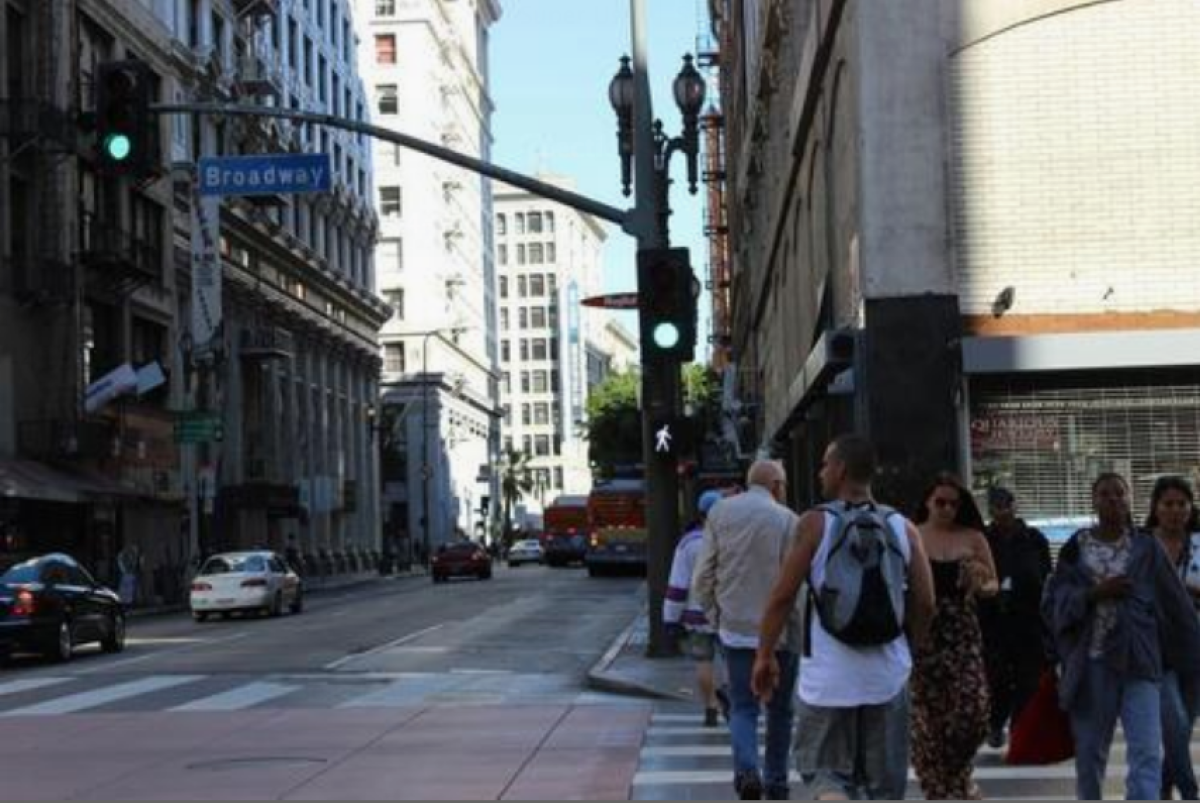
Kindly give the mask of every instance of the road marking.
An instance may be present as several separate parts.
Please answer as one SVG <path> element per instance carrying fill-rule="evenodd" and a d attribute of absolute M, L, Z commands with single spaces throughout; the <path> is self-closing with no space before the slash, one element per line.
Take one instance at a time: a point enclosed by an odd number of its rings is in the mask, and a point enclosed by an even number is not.
<path fill-rule="evenodd" d="M 50 677 L 45 678 L 36 678 L 15 680 L 6 683 L 0 684 L 0 696 L 16 694 L 37 689 L 59 684 L 70 681 L 73 678 Z"/>
<path fill-rule="evenodd" d="M 198 675 L 177 675 L 175 676 L 152 676 L 141 680 L 124 683 L 58 698 L 34 705 L 7 711 L 0 715 L 5 717 L 28 716 L 45 716 L 72 713 L 102 706 L 114 702 L 202 680 L 206 676 Z"/>
<path fill-rule="evenodd" d="M 236 688 L 169 709 L 174 712 L 219 711 L 234 711 L 249 708 L 257 704 L 281 697 L 297 690 L 301 687 L 267 682 L 253 682 Z"/>
<path fill-rule="evenodd" d="M 199 641 L 177 649 L 165 650 L 105 663 L 86 669 L 74 672 L 75 675 L 87 675 L 99 673 L 105 673 L 119 667 L 123 667 L 158 658 L 174 656 L 203 647 L 219 645 L 247 638 L 253 634 L 249 632 L 243 632 L 217 639 Z"/>
<path fill-rule="evenodd" d="M 352 661 L 369 657 L 394 648 L 415 640 L 444 627 L 446 623 L 440 623 L 397 639 L 360 653 L 352 653 L 325 665 L 325 670 L 335 670 Z"/>

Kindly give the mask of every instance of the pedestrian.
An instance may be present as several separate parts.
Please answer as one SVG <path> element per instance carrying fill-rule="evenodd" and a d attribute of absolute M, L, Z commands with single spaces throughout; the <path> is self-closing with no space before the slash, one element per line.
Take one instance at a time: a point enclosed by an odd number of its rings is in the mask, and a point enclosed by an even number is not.
<path fill-rule="evenodd" d="M 1200 514 L 1195 505 L 1191 484 L 1183 476 L 1161 476 L 1153 487 L 1146 529 L 1157 537 L 1195 605 L 1200 596 Z M 1178 672 L 1166 670 L 1159 690 L 1162 724 L 1163 770 L 1160 800 L 1171 800 L 1176 790 L 1184 800 L 1196 800 L 1200 791 L 1192 764 L 1190 748 L 1196 712 L 1195 689 L 1183 686 Z"/>
<path fill-rule="evenodd" d="M 710 510 L 692 588 L 695 599 L 716 629 L 729 680 L 730 712 L 729 725 L 734 766 L 734 789 L 741 799 L 789 799 L 788 766 L 793 710 L 792 692 L 796 676 L 797 658 L 792 640 L 771 647 L 781 669 L 779 683 L 767 700 L 765 761 L 760 775 L 757 727 L 760 714 L 759 701 L 751 689 L 751 673 L 759 640 L 762 612 L 793 539 L 798 516 L 783 504 L 787 477 L 780 462 L 759 459 L 749 468 L 746 492 L 722 500 Z"/>
<path fill-rule="evenodd" d="M 701 494 L 697 503 L 697 516 L 686 530 L 675 549 L 663 609 L 663 620 L 667 627 L 683 640 L 686 652 L 696 664 L 696 682 L 700 700 L 704 706 L 704 726 L 716 728 L 721 709 L 728 715 L 728 697 L 717 687 L 714 664 L 716 648 L 716 636 L 703 611 L 690 593 L 696 562 L 702 546 L 705 522 L 711 509 L 722 497 L 721 491 L 709 490 Z"/>
<path fill-rule="evenodd" d="M 929 566 L 917 529 L 900 514 L 874 502 L 870 486 L 876 470 L 876 454 L 870 442 L 857 435 L 842 435 L 826 448 L 819 476 L 822 493 L 831 502 L 806 512 L 798 522 L 797 536 L 764 614 L 753 674 L 753 691 L 764 699 L 791 685 L 787 674 L 774 652 L 803 583 L 809 583 L 805 647 L 801 662 L 797 712 L 797 760 L 799 772 L 814 799 L 903 799 L 906 791 L 909 750 L 909 706 L 907 688 L 912 664 L 909 640 L 921 642 L 933 614 L 934 598 Z"/>
<path fill-rule="evenodd" d="M 1115 722 L 1120 718 L 1127 744 L 1126 797 L 1139 800 L 1157 799 L 1161 788 L 1162 770 L 1160 685 L 1164 670 L 1177 672 L 1181 680 L 1191 681 L 1200 669 L 1200 626 L 1193 607 L 1166 554 L 1155 538 L 1133 527 L 1130 512 L 1130 488 L 1121 474 L 1103 473 L 1092 484 L 1092 500 L 1098 524 L 1078 531 L 1064 546 L 1046 587 L 1042 608 L 1057 660 L 1061 662 L 1059 689 L 1061 707 L 1070 715 L 1075 744 L 1076 791 L 1078 799 L 1101 799 Z"/>
<path fill-rule="evenodd" d="M 875 449 L 865 438 L 844 434 L 827 447 L 820 469 L 821 492 L 830 502 L 810 510 L 799 519 L 796 538 L 764 614 L 754 671 L 754 692 L 762 698 L 776 693 L 787 676 L 773 654 L 804 582 L 810 583 L 805 615 L 805 644 L 797 693 L 797 761 L 800 774 L 814 799 L 900 799 L 905 797 L 908 769 L 908 677 L 913 668 L 910 641 L 922 641 L 935 608 L 929 565 L 916 527 L 895 511 L 876 503 L 870 492 L 876 469 Z"/>
<path fill-rule="evenodd" d="M 988 504 L 991 521 L 985 532 L 999 583 L 999 593 L 990 599 L 980 601 L 979 615 L 984 637 L 984 654 L 989 684 L 991 712 L 988 742 L 995 749 L 1006 743 L 1006 730 L 1016 719 L 1036 690 L 1045 665 L 1044 630 L 1039 608 L 1045 583 L 1052 569 L 1049 545 L 1044 535 L 1017 516 L 1015 498 L 1010 490 L 996 486 L 988 490 Z"/>
<path fill-rule="evenodd" d="M 913 715 L 912 728 L 913 765 L 926 799 L 980 799 L 982 795 L 972 778 L 973 762 L 989 728 L 988 686 L 983 654 L 983 639 L 976 611 L 976 599 L 996 595 L 998 584 L 981 516 L 969 490 L 950 474 L 940 474 L 926 491 L 914 518 L 931 567 L 936 607 L 927 641 L 916 649 L 911 688 Z"/>

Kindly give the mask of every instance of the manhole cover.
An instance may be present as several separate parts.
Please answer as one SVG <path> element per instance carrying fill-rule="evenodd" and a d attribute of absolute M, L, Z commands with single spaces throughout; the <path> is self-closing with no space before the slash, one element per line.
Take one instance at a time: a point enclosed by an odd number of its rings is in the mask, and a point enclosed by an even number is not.
<path fill-rule="evenodd" d="M 263 756 L 254 757 L 217 759 L 193 763 L 186 766 L 189 770 L 212 771 L 220 771 L 261 768 L 265 766 L 272 767 L 302 767 L 326 764 L 328 759 L 299 756 Z"/>

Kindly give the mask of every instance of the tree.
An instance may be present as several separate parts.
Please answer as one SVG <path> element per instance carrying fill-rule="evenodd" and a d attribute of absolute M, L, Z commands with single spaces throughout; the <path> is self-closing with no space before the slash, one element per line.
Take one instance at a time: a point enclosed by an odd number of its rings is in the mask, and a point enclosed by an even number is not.
<path fill-rule="evenodd" d="M 526 494 L 531 492 L 534 486 L 532 473 L 529 463 L 531 458 L 529 454 L 509 446 L 501 456 L 499 467 L 500 485 L 503 502 L 504 540 L 506 545 L 512 541 L 512 509 Z"/>

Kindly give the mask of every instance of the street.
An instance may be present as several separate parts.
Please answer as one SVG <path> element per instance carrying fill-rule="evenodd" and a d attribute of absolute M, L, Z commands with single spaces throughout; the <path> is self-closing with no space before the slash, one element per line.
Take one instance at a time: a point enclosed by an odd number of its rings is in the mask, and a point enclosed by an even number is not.
<path fill-rule="evenodd" d="M 425 576 L 381 580 L 312 596 L 303 615 L 194 623 L 186 614 L 133 619 L 126 652 L 112 656 L 86 647 L 66 666 L 18 656 L 0 674 L 0 734 L 9 761 L 21 764 L 23 772 L 5 778 L 3 799 L 124 798 L 461 798 L 626 795 L 650 711 L 646 703 L 586 691 L 585 674 L 641 605 L 640 580 L 589 580 L 582 571 L 497 567 L 494 580 L 431 585 Z M 564 779 L 555 749 L 588 754 Z M 588 792 L 581 772 L 600 761 L 596 777 L 605 787 Z M 604 759 L 608 747 L 617 764 Z"/>

